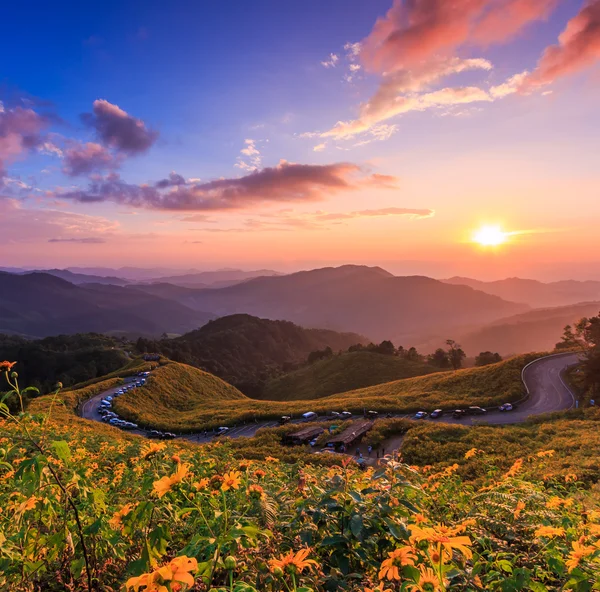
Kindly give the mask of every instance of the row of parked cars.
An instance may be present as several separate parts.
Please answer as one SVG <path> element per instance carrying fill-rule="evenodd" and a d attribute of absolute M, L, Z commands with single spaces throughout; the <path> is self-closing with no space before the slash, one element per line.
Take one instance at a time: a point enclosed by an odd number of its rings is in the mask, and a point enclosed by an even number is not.
<path fill-rule="evenodd" d="M 488 412 L 486 409 L 479 406 L 471 406 L 465 409 L 457 409 L 453 411 L 444 412 L 442 409 L 436 409 L 429 414 L 424 411 L 420 411 L 415 414 L 413 418 L 416 419 L 424 419 L 428 417 L 432 419 L 436 419 L 446 414 L 451 414 L 452 417 L 456 419 L 460 419 L 466 416 L 475 416 L 484 415 Z M 516 407 L 510 403 L 505 403 L 499 407 L 499 410 L 505 412 L 511 411 Z"/>
<path fill-rule="evenodd" d="M 136 381 L 124 386 L 116 391 L 113 395 L 109 395 L 102 399 L 99 405 L 98 410 L 102 421 L 116 427 L 127 430 L 137 429 L 138 425 L 132 422 L 127 421 L 119 417 L 117 413 L 112 410 L 112 406 L 114 398 L 118 397 L 133 389 L 143 386 L 149 373 L 139 373 Z"/>

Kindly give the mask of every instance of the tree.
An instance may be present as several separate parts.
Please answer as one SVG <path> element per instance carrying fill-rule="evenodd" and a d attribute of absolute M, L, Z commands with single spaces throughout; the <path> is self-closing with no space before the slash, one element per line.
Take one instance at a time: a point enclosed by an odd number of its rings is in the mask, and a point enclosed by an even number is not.
<path fill-rule="evenodd" d="M 454 370 L 460 369 L 462 366 L 462 362 L 466 356 L 465 352 L 461 349 L 460 345 L 451 339 L 446 340 L 446 344 L 449 348 L 447 353 L 449 361 L 451 365 Z"/>
<path fill-rule="evenodd" d="M 411 347 L 407 350 L 404 350 L 403 355 L 403 356 L 406 360 L 413 361 L 418 362 L 416 361 L 421 361 L 423 357 L 422 355 L 418 353 L 417 349 L 415 347 Z"/>
<path fill-rule="evenodd" d="M 475 366 L 483 366 L 493 364 L 502 361 L 502 357 L 497 352 L 493 353 L 490 351 L 484 351 L 479 354 L 475 359 Z"/>
<path fill-rule="evenodd" d="M 386 355 L 395 355 L 396 351 L 395 347 L 392 342 L 388 340 L 384 340 L 378 345 L 374 349 L 375 352 Z"/>
<path fill-rule="evenodd" d="M 444 369 L 450 367 L 450 361 L 447 352 L 441 348 L 437 348 L 434 353 L 429 356 L 429 363 L 437 368 Z"/>

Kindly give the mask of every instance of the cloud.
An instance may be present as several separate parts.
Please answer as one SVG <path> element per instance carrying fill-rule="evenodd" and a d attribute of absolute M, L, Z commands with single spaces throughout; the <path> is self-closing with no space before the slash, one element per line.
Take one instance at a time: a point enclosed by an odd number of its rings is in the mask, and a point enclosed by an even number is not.
<path fill-rule="evenodd" d="M 317 152 L 321 152 L 326 148 L 326 144 L 325 143 L 321 143 L 317 145 L 316 144 L 313 148 L 313 151 Z"/>
<path fill-rule="evenodd" d="M 387 175 L 365 174 L 358 165 L 345 162 L 326 165 L 305 165 L 281 161 L 277 166 L 264 168 L 239 178 L 219 179 L 203 183 L 181 185 L 162 191 L 154 185 L 136 185 L 126 183 L 115 173 L 99 180 L 93 180 L 87 190 L 74 190 L 57 193 L 53 197 L 60 199 L 69 199 L 83 203 L 110 201 L 135 207 L 145 207 L 154 209 L 200 211 L 239 210 L 265 203 L 318 201 L 341 192 L 354 191 L 363 187 L 386 188 L 394 187 L 395 178 Z"/>
<path fill-rule="evenodd" d="M 344 213 L 320 213 L 314 216 L 315 220 L 325 221 L 334 220 L 343 220 L 368 217 L 395 216 L 404 216 L 413 219 L 423 219 L 433 217 L 436 211 L 429 209 L 418 209 L 390 207 L 388 208 L 363 210 Z"/>
<path fill-rule="evenodd" d="M 106 240 L 98 237 L 86 237 L 82 238 L 54 238 L 48 239 L 48 243 L 69 243 L 92 244 L 101 244 L 106 243 Z"/>
<path fill-rule="evenodd" d="M 41 116 L 31 109 L 18 107 L 6 110 L 0 102 L 0 178 L 6 174 L 5 164 L 17 158 L 23 153 L 35 149 L 42 141 L 40 136 L 41 132 L 48 122 L 46 118 Z"/>
<path fill-rule="evenodd" d="M 523 87 L 526 89 L 551 83 L 558 78 L 578 72 L 600 60 L 600 0 L 594 0 L 585 4 L 578 14 L 569 21 L 564 31 L 559 35 L 558 44 L 546 48 L 535 69 L 529 77 L 524 80 Z"/>
<path fill-rule="evenodd" d="M 256 145 L 256 141 L 252 139 L 245 139 L 245 147 L 239 152 L 243 155 L 238 158 L 234 166 L 248 172 L 252 172 L 259 169 L 262 163 L 262 159 L 261 154 Z"/>
<path fill-rule="evenodd" d="M 46 242 L 51 239 L 72 238 L 97 238 L 104 239 L 107 233 L 115 232 L 118 228 L 118 223 L 99 216 L 94 216 L 61 210 L 26 207 L 21 200 L 10 198 L 0 198 L 0 244 L 6 244 Z"/>
<path fill-rule="evenodd" d="M 184 177 L 180 175 L 173 171 L 169 175 L 169 177 L 161 180 L 156 183 L 156 187 L 162 189 L 169 187 L 175 187 L 188 184 Z"/>
<path fill-rule="evenodd" d="M 114 155 L 101 145 L 97 143 L 89 142 L 84 144 L 77 142 L 71 142 L 70 146 L 64 150 L 63 171 L 67 176 L 76 176 L 117 168 L 120 164 L 122 159 Z"/>
<path fill-rule="evenodd" d="M 329 57 L 326 61 L 321 61 L 321 65 L 325 67 L 326 68 L 330 68 L 335 67 L 338 61 L 339 61 L 339 57 L 337 54 L 331 53 Z"/>
<path fill-rule="evenodd" d="M 145 152 L 153 145 L 158 136 L 158 132 L 147 128 L 144 122 L 132 116 L 117 106 L 105 100 L 100 99 L 93 102 L 93 113 L 84 113 L 81 117 L 84 122 L 95 130 L 98 137 L 105 145 L 129 155 L 133 155 Z"/>
<path fill-rule="evenodd" d="M 378 19 L 371 32 L 362 43 L 361 60 L 368 70 L 379 73 L 413 69 L 423 63 L 440 56 L 451 57 L 456 49 L 464 45 L 481 46 L 506 42 L 526 26 L 533 22 L 547 18 L 558 0 L 455 0 L 451 2 L 447 0 L 395 0 L 385 17 Z"/>

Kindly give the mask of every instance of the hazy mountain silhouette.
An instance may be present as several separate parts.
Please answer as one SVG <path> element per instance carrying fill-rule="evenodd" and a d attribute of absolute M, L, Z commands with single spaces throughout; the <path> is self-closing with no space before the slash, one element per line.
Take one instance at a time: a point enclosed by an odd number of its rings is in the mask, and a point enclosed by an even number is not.
<path fill-rule="evenodd" d="M 95 283 L 112 285 L 123 286 L 131 283 L 128 280 L 114 276 L 107 276 L 75 273 L 65 269 L 52 269 L 48 270 L 36 270 L 28 273 L 43 273 L 55 276 L 77 285 L 89 283 Z"/>
<path fill-rule="evenodd" d="M 181 333 L 194 329 L 211 319 L 214 315 L 192 310 L 178 302 L 161 298 L 145 292 L 112 285 L 88 284 L 78 286 L 47 273 L 34 273 L 22 275 L 0 273 L 0 332 L 39 337 L 51 335 L 87 332 L 109 333 L 113 332 L 152 335 L 159 335 L 164 332 Z"/>
<path fill-rule="evenodd" d="M 455 285 L 465 285 L 510 301 L 524 303 L 534 307 L 560 306 L 570 304 L 600 300 L 600 281 L 583 281 L 569 280 L 547 283 L 534 280 L 517 278 L 509 278 L 497 281 L 485 282 L 469 278 L 459 277 L 455 277 L 442 281 Z"/>
<path fill-rule="evenodd" d="M 199 310 L 209 310 L 219 316 L 242 313 L 273 319 L 285 319 L 304 326 L 356 332 L 376 340 L 387 339 L 401 340 L 411 344 L 420 342 L 423 336 L 443 334 L 449 336 L 448 331 L 466 325 L 473 326 L 527 310 L 529 306 L 509 302 L 462 285 L 453 285 L 422 276 L 397 277 L 378 267 L 347 265 L 342 267 L 317 269 L 281 276 L 256 278 L 231 287 L 199 291 L 193 296 L 187 295 L 187 304 Z"/>

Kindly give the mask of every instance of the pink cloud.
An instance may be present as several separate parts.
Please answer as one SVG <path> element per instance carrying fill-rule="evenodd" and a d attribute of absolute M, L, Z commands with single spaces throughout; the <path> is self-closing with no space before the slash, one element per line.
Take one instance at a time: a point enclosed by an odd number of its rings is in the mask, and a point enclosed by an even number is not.
<path fill-rule="evenodd" d="M 122 152 L 133 155 L 147 151 L 155 143 L 159 132 L 149 129 L 143 121 L 130 115 L 119 107 L 105 100 L 100 99 L 93 102 L 93 113 L 82 114 L 83 121 L 90 126 L 95 129 L 99 139 L 105 144 Z"/>
<path fill-rule="evenodd" d="M 85 144 L 74 143 L 64 151 L 64 161 L 63 172 L 70 176 L 74 176 L 102 171 L 107 169 L 116 168 L 120 163 L 120 159 L 114 156 L 105 148 L 101 144 L 89 142 Z"/>
<path fill-rule="evenodd" d="M 203 183 L 187 183 L 168 187 L 164 192 L 156 185 L 133 185 L 122 181 L 118 175 L 112 174 L 101 180 L 92 181 L 88 189 L 63 192 L 53 196 L 62 199 L 70 199 L 81 202 L 97 202 L 110 201 L 131 206 L 170 210 L 209 211 L 243 209 L 264 203 L 317 201 L 344 191 L 353 191 L 365 186 L 380 188 L 391 188 L 394 180 L 392 176 L 364 174 L 358 165 L 350 163 L 339 163 L 327 165 L 304 165 L 281 161 L 277 166 L 264 168 L 239 178 L 220 179 Z"/>
<path fill-rule="evenodd" d="M 547 17 L 556 4 L 557 0 L 395 0 L 385 17 L 378 19 L 371 32 L 362 43 L 361 58 L 366 68 L 372 71 L 381 73 L 413 68 L 435 57 L 453 55 L 455 49 L 463 45 L 485 46 L 491 43 L 501 43 L 508 40 L 529 24 Z"/>
<path fill-rule="evenodd" d="M 563 76 L 575 73 L 591 65 L 600 59 L 600 0 L 594 0 L 586 4 L 577 15 L 570 20 L 558 39 L 558 44 L 546 48 L 535 70 L 523 83 L 525 88 L 547 84 Z"/>
<path fill-rule="evenodd" d="M 0 179 L 5 173 L 4 166 L 6 162 L 11 161 L 19 157 L 22 153 L 35 148 L 41 142 L 40 133 L 47 124 L 47 120 L 32 110 L 19 107 L 5 110 L 1 102 L 0 104 Z"/>

